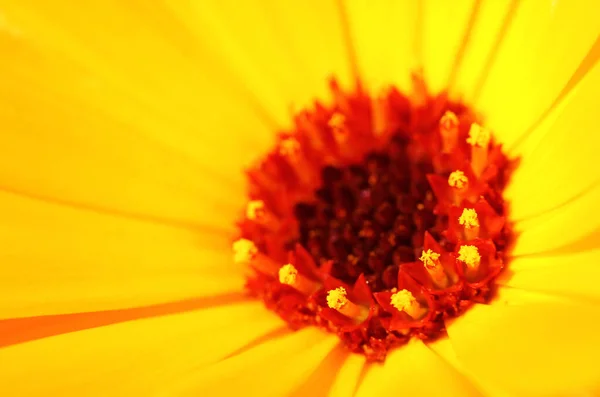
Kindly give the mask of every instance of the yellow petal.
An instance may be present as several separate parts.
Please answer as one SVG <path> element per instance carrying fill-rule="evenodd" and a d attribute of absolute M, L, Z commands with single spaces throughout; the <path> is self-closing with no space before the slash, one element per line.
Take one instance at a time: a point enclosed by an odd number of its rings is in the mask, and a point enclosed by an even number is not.
<path fill-rule="evenodd" d="M 152 395 L 155 391 L 163 388 L 176 377 L 215 362 L 282 326 L 281 320 L 263 308 L 261 303 L 245 303 L 189 313 L 130 322 L 62 335 L 0 349 L 0 370 L 2 374 L 2 390 L 5 395 L 22 396 L 59 395 L 64 396 L 137 396 Z M 243 333 L 238 327 L 243 323 Z"/>
<path fill-rule="evenodd" d="M 194 297 L 209 296 L 243 290 L 243 275 L 241 269 L 232 262 L 227 234 L 210 229 L 187 230 L 143 221 L 100 214 L 0 192 L 2 224 L 0 228 L 0 266 L 1 270 L 0 287 L 3 297 L 0 301 L 0 318 L 102 310 L 140 306 Z"/>
<path fill-rule="evenodd" d="M 305 105 L 317 96 L 323 98 L 327 90 L 327 79 L 334 74 L 344 83 L 349 82 L 351 67 L 347 38 L 344 34 L 344 22 L 338 6 L 334 0 L 321 1 L 315 0 L 296 2 L 263 1 L 228 4 L 214 0 L 198 2 L 169 1 L 169 6 L 186 27 L 194 34 L 199 41 L 204 42 L 218 53 L 220 58 L 250 91 L 258 94 L 262 102 L 282 125 L 290 123 L 290 105 Z"/>
<path fill-rule="evenodd" d="M 272 140 L 274 128 L 234 79 L 215 58 L 159 5 L 132 6 L 127 4 L 99 2 L 89 5 L 36 3 L 34 8 L 16 0 L 3 5 L 6 20 L 20 30 L 20 35 L 1 35 L 0 49 L 6 56 L 0 67 L 0 72 L 4 77 L 0 97 L 0 122 L 4 138 L 0 153 L 0 185 L 22 192 L 127 213 L 140 214 L 177 222 L 220 221 L 213 216 L 215 209 L 239 206 L 243 189 L 242 168 L 258 155 Z"/>
<path fill-rule="evenodd" d="M 383 364 L 375 364 L 369 367 L 368 371 L 356 394 L 357 397 L 379 395 L 383 396 L 394 395 L 400 393 L 406 395 L 451 396 L 482 396 L 470 382 L 432 351 L 421 340 L 413 340 L 407 345 L 392 351 Z"/>
<path fill-rule="evenodd" d="M 476 19 L 479 8 L 479 1 L 473 0 L 462 0 L 449 2 L 442 0 L 428 0 L 423 2 L 423 63 L 425 71 L 425 78 L 428 86 L 434 93 L 447 89 L 450 81 L 456 78 L 454 69 L 460 67 L 460 63 L 469 40 L 475 38 L 468 34 L 471 25 Z"/>
<path fill-rule="evenodd" d="M 575 243 L 598 231 L 600 227 L 600 215 L 597 210 L 600 199 L 600 184 L 596 184 L 593 189 L 588 191 L 565 204 L 535 217 L 518 222 L 515 227 L 518 236 L 511 254 L 515 257 L 532 254 L 547 253 Z"/>
<path fill-rule="evenodd" d="M 572 76 L 600 34 L 600 27 L 597 16 L 600 12 L 600 2 L 532 0 L 521 2 L 510 27 L 507 31 L 476 105 L 486 116 L 486 124 L 497 132 L 502 142 L 508 146 L 518 139 L 552 103 Z"/>
<path fill-rule="evenodd" d="M 172 387 L 163 387 L 164 393 L 156 393 L 160 396 L 185 396 L 236 395 L 241 393 L 245 396 L 251 397 L 268 396 L 281 396 L 288 395 L 299 387 L 311 374 L 340 341 L 336 336 L 311 327 L 266 342 L 199 371 L 182 375 L 182 380 Z"/>
<path fill-rule="evenodd" d="M 347 362 L 351 356 L 347 349 L 343 344 L 339 343 L 319 364 L 313 371 L 311 375 L 295 390 L 288 395 L 289 397 L 320 396 L 332 396 L 331 389 L 341 376 L 344 376 L 339 372 L 345 368 Z M 352 384 L 352 378 L 344 378 L 347 383 Z M 346 395 L 351 397 L 352 393 Z"/>
<path fill-rule="evenodd" d="M 366 364 L 366 360 L 364 355 L 354 354 L 349 354 L 346 359 L 338 370 L 335 381 L 329 390 L 328 397 L 353 397 L 362 379 L 362 375 Z"/>
<path fill-rule="evenodd" d="M 589 191 L 592 187 L 600 182 L 600 168 L 595 166 L 594 160 L 600 150 L 600 136 L 595 133 L 598 118 L 597 93 L 600 88 L 600 64 L 597 64 L 578 85 L 565 100 L 563 106 L 559 107 L 549 122 L 540 126 L 518 150 L 521 161 L 513 176 L 505 195 L 511 203 L 511 218 L 518 220 L 530 218 L 567 203 L 582 194 L 595 194 Z M 593 216 L 598 211 L 593 211 L 576 221 L 594 221 Z"/>
<path fill-rule="evenodd" d="M 362 0 L 344 2 L 348 12 L 352 35 L 352 44 L 356 50 L 361 77 L 376 94 L 378 89 L 393 84 L 403 90 L 408 90 L 411 84 L 410 76 L 417 64 L 417 26 L 418 2 L 386 2 Z"/>
<path fill-rule="evenodd" d="M 537 256 L 516 258 L 511 261 L 507 270 L 507 275 L 498 281 L 501 285 L 532 291 L 536 291 L 589 301 L 600 302 L 600 255 L 600 250 L 596 249 L 572 254 L 555 254 L 543 256 Z"/>
<path fill-rule="evenodd" d="M 470 33 L 460 65 L 456 72 L 456 78 L 453 82 L 452 91 L 463 98 L 469 103 L 473 103 L 478 96 L 481 87 L 502 41 L 507 28 L 510 24 L 518 7 L 519 1 L 481 1 Z"/>
<path fill-rule="evenodd" d="M 600 311 L 597 306 L 593 306 L 548 302 L 523 305 L 478 305 L 448 326 L 450 340 L 458 358 L 470 372 L 487 383 L 509 391 L 511 395 L 527 396 L 574 395 L 580 393 L 598 391 L 600 380 L 596 363 L 600 348 L 599 326 L 600 322 Z"/>
<path fill-rule="evenodd" d="M 484 384 L 481 379 L 479 379 L 475 376 L 467 371 L 457 357 L 449 338 L 445 337 L 434 342 L 428 343 L 428 347 L 454 367 L 459 372 L 481 391 L 483 396 L 490 397 L 512 397 L 507 392 L 496 388 L 487 384 Z"/>

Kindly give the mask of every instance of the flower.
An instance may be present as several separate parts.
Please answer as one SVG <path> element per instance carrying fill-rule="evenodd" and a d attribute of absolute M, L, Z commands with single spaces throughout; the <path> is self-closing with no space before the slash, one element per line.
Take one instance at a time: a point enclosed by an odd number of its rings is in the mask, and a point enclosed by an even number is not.
<path fill-rule="evenodd" d="M 598 5 L 583 1 L 438 1 L 384 3 L 319 1 L 228 5 L 218 1 L 153 3 L 103 2 L 81 5 L 65 1 L 28 3 L 18 0 L 0 2 L 0 70 L 1 196 L 2 201 L 0 363 L 2 391 L 8 395 L 231 395 L 353 394 L 490 395 L 542 396 L 598 392 L 598 280 L 599 175 L 595 160 L 600 141 L 594 131 L 599 81 Z M 364 357 L 347 354 L 336 337 L 311 327 L 292 333 L 281 320 L 242 293 L 244 268 L 231 260 L 230 242 L 236 218 L 245 201 L 243 169 L 273 143 L 273 133 L 290 120 L 288 104 L 300 107 L 314 97 L 324 97 L 325 78 L 332 73 L 349 86 L 357 76 L 372 90 L 389 83 L 408 90 L 411 71 L 421 64 L 428 87 L 458 93 L 485 116 L 485 124 L 504 145 L 506 153 L 522 159 L 506 192 L 518 236 L 508 271 L 498 281 L 498 298 L 489 305 L 477 305 L 448 326 L 449 337 L 429 344 L 415 341 L 391 353 L 383 365 L 364 365 Z"/>

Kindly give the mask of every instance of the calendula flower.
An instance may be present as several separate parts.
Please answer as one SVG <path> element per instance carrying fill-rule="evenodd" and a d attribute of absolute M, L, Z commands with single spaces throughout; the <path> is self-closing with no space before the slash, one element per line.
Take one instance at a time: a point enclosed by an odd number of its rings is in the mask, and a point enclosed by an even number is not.
<path fill-rule="evenodd" d="M 0 194 L 2 217 L 0 245 L 0 392 L 7 396 L 230 396 L 371 396 L 375 395 L 470 396 L 572 396 L 600 394 L 599 227 L 599 135 L 595 133 L 600 83 L 600 3 L 584 0 L 332 1 L 93 1 L 89 2 L 0 0 Z"/>

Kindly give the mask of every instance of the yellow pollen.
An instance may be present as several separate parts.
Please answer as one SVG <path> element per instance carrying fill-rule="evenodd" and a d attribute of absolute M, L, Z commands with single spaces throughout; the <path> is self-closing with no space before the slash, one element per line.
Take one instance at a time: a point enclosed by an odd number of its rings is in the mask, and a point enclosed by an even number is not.
<path fill-rule="evenodd" d="M 438 261 L 440 256 L 441 255 L 429 249 L 426 251 L 422 251 L 422 254 L 420 258 L 419 258 L 423 263 L 426 268 L 434 268 L 438 266 Z"/>
<path fill-rule="evenodd" d="M 346 117 L 342 114 L 337 112 L 332 115 L 332 116 L 329 121 L 328 124 L 332 129 L 339 130 L 343 129 L 345 127 Z"/>
<path fill-rule="evenodd" d="M 342 286 L 337 288 L 329 291 L 327 297 L 327 303 L 329 307 L 336 310 L 340 310 L 342 308 L 348 303 L 347 294 L 346 290 Z"/>
<path fill-rule="evenodd" d="M 448 182 L 449 186 L 459 189 L 463 189 L 467 184 L 468 183 L 468 179 L 465 175 L 463 171 L 458 170 L 453 172 L 449 175 Z"/>
<path fill-rule="evenodd" d="M 232 246 L 234 254 L 234 263 L 245 263 L 251 261 L 255 257 L 258 252 L 256 245 L 251 241 L 243 238 L 234 242 Z"/>
<path fill-rule="evenodd" d="M 298 141 L 294 138 L 289 137 L 282 140 L 279 145 L 279 153 L 283 156 L 292 158 L 297 156 L 300 150 L 300 145 Z"/>
<path fill-rule="evenodd" d="M 466 142 L 472 146 L 479 146 L 477 147 L 487 148 L 488 145 L 491 138 L 491 134 L 489 130 L 483 127 L 476 123 L 473 123 L 469 131 L 469 136 L 466 141 Z"/>
<path fill-rule="evenodd" d="M 261 200 L 253 200 L 248 203 L 246 211 L 246 217 L 250 220 L 256 220 L 264 216 L 265 212 L 265 205 L 263 201 Z"/>
<path fill-rule="evenodd" d="M 459 218 L 459 224 L 464 226 L 464 227 L 468 229 L 475 228 L 480 226 L 477 213 L 474 209 L 471 209 L 465 208 Z"/>
<path fill-rule="evenodd" d="M 397 310 L 401 311 L 410 312 L 414 311 L 415 306 L 418 305 L 416 298 L 412 294 L 411 292 L 405 289 L 402 289 L 392 295 L 390 301 L 391 305 L 395 307 Z"/>
<path fill-rule="evenodd" d="M 440 120 L 440 128 L 445 131 L 449 131 L 457 128 L 459 124 L 459 122 L 458 118 L 454 112 L 450 111 L 446 111 Z"/>
<path fill-rule="evenodd" d="M 282 266 L 279 270 L 278 274 L 280 283 L 288 285 L 293 285 L 296 281 L 298 272 L 296 268 L 291 264 L 289 263 Z"/>
<path fill-rule="evenodd" d="M 458 259 L 466 264 L 470 268 L 474 269 L 478 267 L 481 261 L 481 257 L 476 246 L 464 245 L 460 247 Z"/>

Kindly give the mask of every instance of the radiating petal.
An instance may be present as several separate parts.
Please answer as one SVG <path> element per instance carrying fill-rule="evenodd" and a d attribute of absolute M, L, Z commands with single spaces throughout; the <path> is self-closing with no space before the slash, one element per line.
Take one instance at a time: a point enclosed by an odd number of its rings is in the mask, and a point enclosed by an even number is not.
<path fill-rule="evenodd" d="M 366 358 L 362 355 L 354 354 L 350 354 L 344 362 L 337 372 L 336 380 L 329 391 L 328 397 L 353 397 L 355 392 L 360 384 L 362 380 L 363 369 L 366 364 Z"/>
<path fill-rule="evenodd" d="M 511 261 L 506 273 L 498 282 L 503 285 L 531 291 L 542 292 L 600 303 L 600 250 L 596 249 L 572 254 L 557 254 L 516 258 Z"/>
<path fill-rule="evenodd" d="M 496 131 L 502 142 L 509 147 L 516 140 L 540 117 L 553 102 L 567 83 L 600 34 L 600 26 L 597 15 L 600 14 L 600 3 L 596 2 L 537 0 L 521 2 L 513 22 L 507 31 L 476 105 L 486 115 L 486 124 Z"/>
<path fill-rule="evenodd" d="M 512 21 L 515 12 L 520 2 L 516 0 L 509 1 L 481 1 L 464 54 L 459 67 L 456 72 L 456 77 L 451 88 L 454 93 L 460 95 L 469 103 L 473 103 L 477 97 L 487 74 L 505 34 L 507 28 Z"/>
<path fill-rule="evenodd" d="M 335 347 L 339 340 L 336 336 L 311 327 L 266 342 L 199 371 L 186 373 L 179 382 L 171 387 L 167 386 L 161 389 L 165 392 L 156 394 L 162 396 L 201 396 L 234 395 L 242 393 L 247 397 L 260 396 L 284 396 L 297 389 L 311 374 L 318 367 L 321 362 Z"/>
<path fill-rule="evenodd" d="M 447 326 L 450 340 L 458 358 L 470 372 L 487 383 L 500 386 L 512 395 L 527 396 L 574 395 L 578 393 L 599 391 L 600 379 L 596 363 L 600 348 L 600 307 L 574 304 L 566 302 L 561 303 L 553 302 L 543 302 L 520 305 L 478 305 Z"/>
<path fill-rule="evenodd" d="M 388 85 L 393 84 L 401 89 L 406 90 L 410 88 L 410 76 L 417 64 L 417 30 L 417 24 L 418 2 L 377 1 L 363 0 L 345 2 L 350 20 L 353 44 L 356 49 L 361 76 L 368 86 L 377 93 L 377 90 Z"/>
<path fill-rule="evenodd" d="M 147 396 L 164 387 L 182 374 L 217 361 L 254 340 L 282 326 L 282 321 L 263 308 L 261 303 L 246 303 L 182 314 L 130 322 L 62 335 L 0 349 L 0 368 L 3 394 L 14 396 L 34 396 L 49 395 L 74 396 Z M 238 326 L 243 323 L 243 333 Z"/>
<path fill-rule="evenodd" d="M 223 61 L 250 91 L 259 94 L 261 100 L 282 125 L 290 122 L 290 105 L 304 105 L 316 97 L 324 98 L 327 88 L 327 79 L 334 75 L 344 83 L 349 82 L 351 68 L 347 44 L 343 31 L 343 22 L 336 0 L 292 2 L 283 2 L 271 0 L 262 0 L 258 2 L 238 2 L 230 4 L 215 0 L 196 2 L 183 2 L 174 0 L 167 3 L 195 36 L 218 53 Z"/>
<path fill-rule="evenodd" d="M 464 397 L 481 395 L 471 383 L 432 351 L 419 340 L 413 340 L 408 345 L 392 351 L 388 356 L 385 363 L 379 365 L 375 364 L 370 367 L 356 394 L 357 397 L 368 396 L 386 396 L 401 393 L 407 395 L 421 395 L 434 396 L 438 395 Z"/>
<path fill-rule="evenodd" d="M 428 343 L 428 347 L 445 360 L 464 376 L 486 397 L 511 397 L 511 395 L 506 392 L 488 384 L 484 384 L 481 379 L 479 379 L 475 376 L 467 371 L 458 359 L 450 341 L 448 337 L 445 337 L 434 342 Z"/>
<path fill-rule="evenodd" d="M 5 55 L 0 66 L 0 123 L 4 137 L 0 152 L 0 185 L 26 193 L 124 212 L 164 218 L 175 222 L 204 220 L 214 222 L 215 207 L 231 208 L 239 205 L 243 190 L 243 174 L 239 171 L 271 142 L 274 128 L 259 111 L 212 54 L 158 3 L 94 2 L 90 4 L 73 4 L 67 1 L 49 3 L 37 2 L 34 7 L 19 1 L 7 1 L 2 6 L 6 20 L 20 31 L 19 35 L 0 34 L 0 49 Z"/>
<path fill-rule="evenodd" d="M 0 228 L 0 292 L 0 318 L 101 310 L 133 307 L 195 297 L 208 296 L 243 290 L 243 273 L 239 266 L 233 264 L 226 233 L 202 228 L 188 230 L 139 220 L 127 219 L 25 198 L 0 192 L 2 224 Z"/>
<path fill-rule="evenodd" d="M 471 26 L 471 22 L 475 23 L 478 13 L 480 0 L 463 0 L 450 2 L 442 0 L 425 0 L 423 4 L 423 25 L 423 62 L 427 84 L 434 93 L 446 89 L 451 79 L 457 78 L 453 73 L 454 68 L 459 66 L 469 41 L 476 38 L 468 33 Z"/>
<path fill-rule="evenodd" d="M 600 167 L 596 166 L 595 160 L 600 149 L 600 135 L 595 133 L 598 113 L 597 94 L 600 87 L 600 64 L 597 64 L 570 94 L 563 105 L 558 108 L 548 121 L 540 126 L 518 150 L 521 161 L 513 176 L 505 194 L 511 204 L 511 218 L 518 220 L 532 218 L 564 204 L 584 194 L 595 194 L 589 190 L 600 182 Z M 594 215 L 598 211 L 593 211 L 574 220 L 581 222 L 596 222 Z"/>
<path fill-rule="evenodd" d="M 566 204 L 557 208 L 530 219 L 518 222 L 515 228 L 518 235 L 512 253 L 514 257 L 552 251 L 576 242 L 597 231 L 600 227 L 600 214 L 597 209 L 600 198 L 600 184 L 596 184 L 594 188 L 577 197 Z"/>

